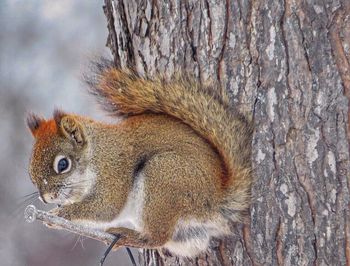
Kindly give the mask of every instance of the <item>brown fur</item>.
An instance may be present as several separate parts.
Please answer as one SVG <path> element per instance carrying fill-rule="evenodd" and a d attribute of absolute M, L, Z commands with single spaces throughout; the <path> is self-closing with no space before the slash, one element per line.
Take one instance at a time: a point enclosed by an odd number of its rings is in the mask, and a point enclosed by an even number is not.
<path fill-rule="evenodd" d="M 161 247 L 173 238 L 178 222 L 193 220 L 205 223 L 217 217 L 226 221 L 240 221 L 249 204 L 251 179 L 250 158 L 252 128 L 247 120 L 229 106 L 227 96 L 210 90 L 210 87 L 202 88 L 188 78 L 176 78 L 168 83 L 161 78 L 154 80 L 142 79 L 130 70 L 122 70 L 111 68 L 102 69 L 92 86 L 92 90 L 104 103 L 113 114 L 130 116 L 117 125 L 107 125 L 82 117 L 56 112 L 53 120 L 28 124 L 36 139 L 33 152 L 30 171 L 33 182 L 38 186 L 41 194 L 58 195 L 70 175 L 84 176 L 89 167 L 96 176 L 95 183 L 88 193 L 83 192 L 85 179 L 75 186 L 68 196 L 75 200 L 55 210 L 57 214 L 71 220 L 82 221 L 109 222 L 119 215 L 124 206 L 140 172 L 145 178 L 145 192 L 142 221 L 144 226 L 141 232 L 122 227 L 106 229 L 112 233 L 123 235 L 117 246 L 125 245 L 138 247 L 155 248 Z M 51 169 L 55 156 L 61 153 L 72 159 L 72 170 L 65 174 L 57 174 Z M 44 179 L 49 182 L 45 186 Z"/>

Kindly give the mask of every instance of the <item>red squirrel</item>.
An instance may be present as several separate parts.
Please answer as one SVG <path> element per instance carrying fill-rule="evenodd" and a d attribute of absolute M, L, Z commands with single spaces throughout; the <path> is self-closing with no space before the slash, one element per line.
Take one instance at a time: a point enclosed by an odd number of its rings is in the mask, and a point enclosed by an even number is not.
<path fill-rule="evenodd" d="M 91 85 L 92 92 L 109 112 L 125 119 L 115 124 L 105 124 L 86 117 L 55 111 L 52 119 L 46 120 L 34 114 L 28 115 L 27 124 L 35 139 L 30 166 L 31 179 L 37 187 L 44 202 L 59 204 L 52 212 L 66 219 L 91 227 L 122 236 L 114 247 L 127 246 L 141 248 L 159 249 L 165 248 L 176 256 L 194 257 L 208 248 L 210 237 L 220 237 L 230 234 L 230 223 L 242 221 L 243 214 L 249 206 L 252 177 L 251 172 L 251 143 L 253 128 L 250 121 L 232 107 L 225 92 L 210 86 L 200 85 L 189 78 L 176 77 L 167 82 L 161 78 L 150 79 L 141 77 L 132 70 L 112 67 L 104 67 Z"/>

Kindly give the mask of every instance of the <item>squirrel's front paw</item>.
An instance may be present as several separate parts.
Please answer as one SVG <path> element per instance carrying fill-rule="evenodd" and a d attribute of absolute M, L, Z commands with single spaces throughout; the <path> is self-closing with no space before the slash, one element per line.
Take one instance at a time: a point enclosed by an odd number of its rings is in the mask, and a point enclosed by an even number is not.
<path fill-rule="evenodd" d="M 62 207 L 58 207 L 49 211 L 48 213 L 51 215 L 63 218 L 67 220 L 70 220 L 68 215 L 67 214 Z M 54 224 L 49 223 L 45 222 L 44 223 L 45 225 L 50 228 L 56 229 L 60 229 L 61 227 Z"/>
<path fill-rule="evenodd" d="M 67 220 L 71 220 L 71 218 L 69 214 L 65 208 L 63 207 L 58 207 L 56 208 L 55 208 L 49 211 L 50 214 L 63 218 Z"/>

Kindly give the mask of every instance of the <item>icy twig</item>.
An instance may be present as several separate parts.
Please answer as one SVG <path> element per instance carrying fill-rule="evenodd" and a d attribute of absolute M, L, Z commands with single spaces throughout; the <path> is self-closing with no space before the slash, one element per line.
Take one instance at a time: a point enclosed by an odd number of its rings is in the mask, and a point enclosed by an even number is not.
<path fill-rule="evenodd" d="M 39 220 L 47 224 L 49 224 L 57 228 L 62 229 L 87 237 L 104 242 L 109 244 L 113 242 L 115 238 L 115 236 L 106 232 L 89 228 L 75 223 L 49 213 L 38 209 L 33 205 L 28 205 L 26 208 L 24 213 L 25 219 L 28 223 L 32 223 L 36 220 Z"/>

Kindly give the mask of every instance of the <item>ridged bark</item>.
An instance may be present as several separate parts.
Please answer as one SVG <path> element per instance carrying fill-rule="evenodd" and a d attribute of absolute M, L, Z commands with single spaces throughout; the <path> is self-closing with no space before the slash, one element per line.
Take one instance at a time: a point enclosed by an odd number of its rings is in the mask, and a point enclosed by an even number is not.
<path fill-rule="evenodd" d="M 350 93 L 350 2 L 346 0 L 309 0 L 260 0 L 194 0 L 190 1 L 172 0 L 163 1 L 155 0 L 132 1 L 126 0 L 106 0 L 104 8 L 108 23 L 109 35 L 107 43 L 117 63 L 136 65 L 138 71 L 151 76 L 157 72 L 165 73 L 170 76 L 179 71 L 192 72 L 201 82 L 210 79 L 219 82 L 229 91 L 233 104 L 243 112 L 253 117 L 255 125 L 252 157 L 255 180 L 252 190 L 253 198 L 250 210 L 250 221 L 244 225 L 236 225 L 231 236 L 221 241 L 213 239 L 210 251 L 193 260 L 170 257 L 161 258 L 156 251 L 143 251 L 139 257 L 141 265 L 343 265 L 350 264 L 349 167 L 349 121 L 348 100 Z"/>

